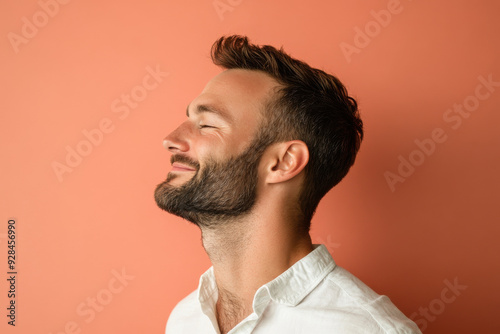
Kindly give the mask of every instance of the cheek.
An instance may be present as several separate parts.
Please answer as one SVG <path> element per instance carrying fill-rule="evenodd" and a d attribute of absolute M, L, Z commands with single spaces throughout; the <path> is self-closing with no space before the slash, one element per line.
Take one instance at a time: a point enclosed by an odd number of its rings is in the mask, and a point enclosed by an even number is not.
<path fill-rule="evenodd" d="M 251 143 L 254 141 L 256 135 L 255 131 L 251 131 L 251 129 L 247 128 L 241 130 L 241 132 L 236 133 L 231 141 L 232 147 L 234 151 L 234 152 L 238 152 L 240 153 L 246 151 Z"/>
<path fill-rule="evenodd" d="M 208 131 L 204 133 L 200 133 L 196 139 L 192 143 L 192 148 L 197 158 L 201 163 L 208 158 L 219 160 L 223 160 L 229 157 L 238 155 L 246 150 L 249 144 L 252 142 L 254 134 L 251 126 L 231 130 L 222 128 L 215 131 Z"/>
<path fill-rule="evenodd" d="M 204 161 L 208 159 L 214 159 L 218 160 L 222 158 L 224 154 L 227 149 L 227 143 L 225 143 L 219 135 L 211 134 L 210 135 L 206 135 L 195 143 L 193 143 L 193 149 L 195 153 L 197 159 L 199 163 L 203 165 Z"/>

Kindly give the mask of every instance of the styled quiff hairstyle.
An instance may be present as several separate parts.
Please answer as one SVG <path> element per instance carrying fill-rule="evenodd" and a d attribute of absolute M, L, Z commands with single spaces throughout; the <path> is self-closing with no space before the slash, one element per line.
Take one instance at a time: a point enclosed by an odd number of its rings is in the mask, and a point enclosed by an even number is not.
<path fill-rule="evenodd" d="M 358 112 L 356 101 L 348 95 L 346 88 L 337 78 L 290 56 L 283 51 L 268 45 L 261 46 L 250 44 L 248 38 L 244 36 L 233 35 L 219 38 L 212 46 L 211 55 L 214 64 L 226 69 L 241 69 L 261 71 L 272 77 L 281 85 L 267 104 L 259 135 L 264 148 L 274 143 L 292 140 L 301 140 L 307 145 L 309 152 L 309 161 L 305 168 L 305 178 L 298 205 L 303 223 L 301 227 L 308 232 L 311 219 L 321 198 L 346 175 L 353 164 L 363 138 L 363 124 Z"/>

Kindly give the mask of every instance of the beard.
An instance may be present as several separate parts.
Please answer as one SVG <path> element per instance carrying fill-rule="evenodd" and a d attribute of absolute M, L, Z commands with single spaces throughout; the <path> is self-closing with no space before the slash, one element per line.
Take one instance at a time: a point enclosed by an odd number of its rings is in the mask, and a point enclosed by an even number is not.
<path fill-rule="evenodd" d="M 169 173 L 166 180 L 155 188 L 155 199 L 158 206 L 165 211 L 183 218 L 203 228 L 214 228 L 228 222 L 233 218 L 242 216 L 250 212 L 256 201 L 257 193 L 258 165 L 263 152 L 257 140 L 246 150 L 241 154 L 224 161 L 208 160 L 203 168 L 195 161 L 184 156 L 172 156 L 171 162 L 179 161 L 194 167 L 196 172 L 190 180 L 179 186 L 172 186 L 169 182 L 178 175 Z"/>

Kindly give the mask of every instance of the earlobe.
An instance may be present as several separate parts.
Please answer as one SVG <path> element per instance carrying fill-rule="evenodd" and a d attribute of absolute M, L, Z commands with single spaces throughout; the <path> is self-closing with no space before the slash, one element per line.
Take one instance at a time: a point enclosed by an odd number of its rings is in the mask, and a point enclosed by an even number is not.
<path fill-rule="evenodd" d="M 292 141 L 280 143 L 273 149 L 272 156 L 272 161 L 266 177 L 266 183 L 277 183 L 286 181 L 291 179 L 300 173 L 304 169 L 308 162 L 309 158 L 309 152 L 306 144 L 303 141 L 296 140 Z"/>

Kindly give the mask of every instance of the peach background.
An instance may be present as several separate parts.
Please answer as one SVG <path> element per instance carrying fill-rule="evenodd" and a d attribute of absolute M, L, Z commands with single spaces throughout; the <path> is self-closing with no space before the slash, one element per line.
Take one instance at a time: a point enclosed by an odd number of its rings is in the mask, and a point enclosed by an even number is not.
<path fill-rule="evenodd" d="M 22 35 L 23 17 L 44 21 L 37 1 L 2 1 L 0 9 L 2 96 L 0 100 L 1 182 L 0 212 L 2 333 L 70 333 L 73 321 L 81 333 L 163 333 L 166 320 L 174 305 L 197 286 L 198 276 L 211 265 L 201 246 L 199 229 L 159 210 L 153 201 L 153 187 L 167 176 L 169 154 L 161 147 L 162 138 L 184 119 L 184 109 L 218 70 L 207 57 L 212 41 L 224 34 L 247 34 L 253 42 L 282 46 L 293 55 L 340 77 L 359 102 L 367 133 L 356 164 L 347 178 L 324 198 L 313 221 L 313 240 L 326 243 L 338 264 L 345 267 L 381 294 L 387 294 L 404 313 L 419 320 L 426 333 L 499 333 L 499 229 L 498 222 L 500 86 L 485 99 L 455 131 L 442 117 L 448 109 L 474 94 L 480 75 L 500 82 L 498 1 L 400 1 L 399 11 L 381 31 L 372 30 L 371 42 L 348 60 L 341 51 L 341 43 L 354 44 L 355 27 L 376 29 L 371 11 L 385 10 L 391 1 L 308 1 L 220 0 L 231 8 L 219 17 L 211 0 L 199 1 L 74 1 L 60 5 L 57 13 L 15 52 L 7 34 Z M 7 219 L 16 218 L 18 238 L 17 327 L 6 326 L 6 243 Z M 414 141 L 429 138 L 434 128 L 442 128 L 447 136 L 404 183 L 397 183 L 393 193 L 384 177 L 386 171 L 397 173 L 400 155 L 407 159 L 417 147 Z M 59 181 L 52 168 L 53 161 L 64 163 L 67 145 L 74 148 L 85 138 L 81 131 L 94 129 L 107 117 L 114 127 L 83 161 Z M 125 119 L 112 111 L 111 103 L 142 83 L 148 66 L 170 73 Z M 89 298 L 105 297 L 115 269 L 135 277 L 89 322 L 76 309 Z M 439 309 L 441 292 L 454 279 L 468 287 L 452 302 Z M 417 313 L 431 305 L 440 312 L 430 321 Z"/>

